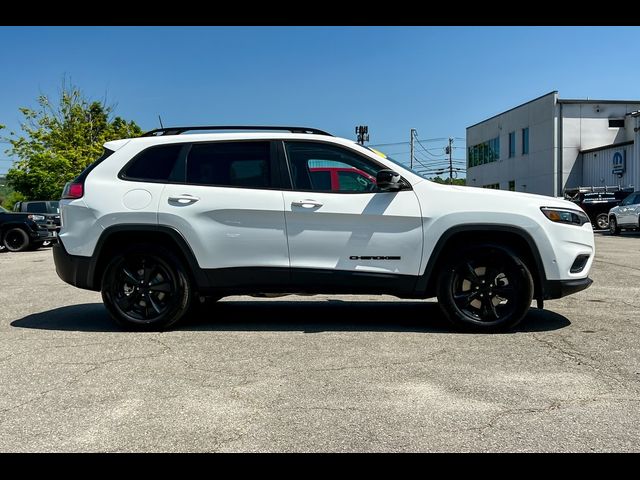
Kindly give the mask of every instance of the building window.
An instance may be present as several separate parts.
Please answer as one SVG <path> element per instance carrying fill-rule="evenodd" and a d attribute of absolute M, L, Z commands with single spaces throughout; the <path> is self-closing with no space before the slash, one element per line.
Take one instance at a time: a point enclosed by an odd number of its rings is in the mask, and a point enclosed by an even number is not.
<path fill-rule="evenodd" d="M 468 166 L 473 167 L 497 161 L 500 157 L 499 150 L 500 152 L 500 146 L 499 137 L 497 137 L 468 148 Z"/>
<path fill-rule="evenodd" d="M 515 191 L 515 180 L 511 180 L 510 182 L 509 180 L 508 189 L 510 191 Z"/>
<path fill-rule="evenodd" d="M 609 128 L 624 128 L 625 124 L 625 123 L 624 119 L 609 119 Z"/>
<path fill-rule="evenodd" d="M 492 184 L 484 185 L 483 188 L 492 189 L 498 189 L 500 188 L 499 183 L 496 183 Z"/>
<path fill-rule="evenodd" d="M 529 153 L 529 127 L 522 129 L 522 154 L 524 155 Z"/>
<path fill-rule="evenodd" d="M 511 158 L 515 156 L 515 132 L 510 132 L 509 135 L 509 150 L 508 157 Z"/>

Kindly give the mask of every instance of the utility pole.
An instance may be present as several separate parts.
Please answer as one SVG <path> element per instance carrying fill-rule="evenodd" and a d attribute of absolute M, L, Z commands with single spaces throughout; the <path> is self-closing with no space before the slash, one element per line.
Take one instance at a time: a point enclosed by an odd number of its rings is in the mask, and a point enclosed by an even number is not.
<path fill-rule="evenodd" d="M 416 129 L 412 128 L 410 130 L 410 168 L 414 167 L 413 166 L 414 152 L 414 138 L 416 131 Z"/>
<path fill-rule="evenodd" d="M 361 125 L 355 127 L 355 132 L 357 136 L 357 143 L 363 146 L 365 141 L 369 141 L 368 126 L 366 126 Z"/>
<path fill-rule="evenodd" d="M 452 162 L 452 148 L 453 138 L 449 137 L 449 144 L 447 148 L 447 152 L 449 155 L 449 184 L 452 184 L 453 173 Z"/>

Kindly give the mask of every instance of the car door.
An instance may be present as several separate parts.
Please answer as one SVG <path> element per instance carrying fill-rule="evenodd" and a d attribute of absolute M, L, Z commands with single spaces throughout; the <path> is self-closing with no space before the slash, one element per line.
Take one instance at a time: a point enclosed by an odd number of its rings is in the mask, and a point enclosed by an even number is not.
<path fill-rule="evenodd" d="M 418 275 L 423 241 L 421 211 L 415 192 L 409 188 L 395 192 L 380 191 L 375 184 L 376 172 L 386 167 L 348 148 L 324 142 L 298 141 L 285 141 L 284 147 L 294 189 L 284 192 L 284 205 L 292 278 L 305 278 L 310 269 L 326 274 L 330 272 L 355 273 L 372 272 L 402 275 Z M 317 169 L 332 170 L 339 173 L 339 182 L 315 181 Z"/>
<path fill-rule="evenodd" d="M 627 224 L 637 227 L 640 225 L 639 221 L 640 209 L 640 194 L 636 193 L 631 203 L 627 207 L 627 213 L 626 211 L 627 219 Z"/>
<path fill-rule="evenodd" d="M 266 267 L 273 270 L 267 277 L 273 281 L 289 281 L 289 258 L 286 238 L 283 200 L 280 182 L 279 166 L 274 160 L 275 144 L 270 141 L 217 141 L 190 144 L 177 165 L 182 169 L 180 180 L 166 185 L 161 195 L 158 217 L 159 224 L 173 227 L 182 233 L 192 249 L 201 268 L 211 270 L 209 277 L 214 279 L 216 272 L 220 274 L 219 283 L 224 285 L 258 282 L 259 267 Z M 220 269 L 239 268 L 235 273 L 227 271 L 223 276 Z"/>
<path fill-rule="evenodd" d="M 634 223 L 633 218 L 633 212 L 632 205 L 636 202 L 636 198 L 638 195 L 634 193 L 625 198 L 621 204 L 618 213 L 618 225 L 628 225 Z"/>

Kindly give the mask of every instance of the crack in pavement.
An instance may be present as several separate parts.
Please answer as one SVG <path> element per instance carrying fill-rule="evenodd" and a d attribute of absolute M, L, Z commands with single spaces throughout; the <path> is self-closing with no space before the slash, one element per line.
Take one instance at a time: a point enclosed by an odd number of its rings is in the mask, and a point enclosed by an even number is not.
<path fill-rule="evenodd" d="M 109 364 L 134 359 L 159 357 L 167 352 L 163 351 L 153 354 L 137 355 L 124 357 L 97 362 L 67 362 L 67 364 L 89 365 L 93 365 L 93 367 L 83 371 L 81 374 L 71 380 L 64 382 L 60 385 L 38 393 L 32 398 L 19 404 L 0 410 L 0 414 L 4 414 L 35 402 L 44 399 L 48 393 L 68 387 L 80 381 L 84 377 L 90 373 L 104 367 Z M 8 420 L 7 418 L 0 420 L 0 424 L 1 424 Z"/>
<path fill-rule="evenodd" d="M 572 352 L 565 349 L 535 334 L 532 334 L 532 338 L 554 352 L 558 352 L 572 360 L 578 365 L 583 365 L 602 376 L 614 381 L 619 386 L 626 390 L 630 390 L 629 386 L 613 375 L 602 370 L 586 361 L 584 359 L 592 360 L 596 360 L 579 351 L 573 347 L 574 351 Z"/>

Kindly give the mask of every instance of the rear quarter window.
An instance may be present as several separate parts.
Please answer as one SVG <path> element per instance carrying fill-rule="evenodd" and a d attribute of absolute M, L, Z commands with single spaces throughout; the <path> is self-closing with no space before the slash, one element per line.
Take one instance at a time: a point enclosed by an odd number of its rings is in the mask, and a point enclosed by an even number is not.
<path fill-rule="evenodd" d="M 183 174 L 181 175 L 174 171 L 181 149 L 186 146 L 183 144 L 172 144 L 170 145 L 162 145 L 150 147 L 137 154 L 122 170 L 119 176 L 123 179 L 128 180 L 159 182 L 169 182 L 173 179 L 179 181 L 184 179 Z"/>

